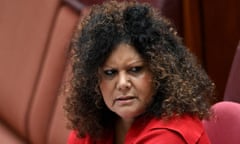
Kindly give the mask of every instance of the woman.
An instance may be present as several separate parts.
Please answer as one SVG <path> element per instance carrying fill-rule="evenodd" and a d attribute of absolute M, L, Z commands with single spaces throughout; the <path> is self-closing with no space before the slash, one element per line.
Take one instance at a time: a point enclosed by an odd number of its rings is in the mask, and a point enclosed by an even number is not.
<path fill-rule="evenodd" d="M 210 99 L 213 93 L 214 85 L 205 72 L 197 62 L 195 58 L 183 45 L 169 21 L 162 16 L 148 4 L 142 4 L 135 2 L 121 2 L 111 1 L 93 7 L 90 14 L 83 21 L 81 27 L 77 32 L 71 47 L 73 66 L 73 75 L 71 83 L 71 90 L 66 102 L 65 108 L 70 125 L 73 130 L 70 134 L 68 143 L 71 144 L 184 144 L 208 144 L 209 141 L 200 120 L 209 116 Z"/>

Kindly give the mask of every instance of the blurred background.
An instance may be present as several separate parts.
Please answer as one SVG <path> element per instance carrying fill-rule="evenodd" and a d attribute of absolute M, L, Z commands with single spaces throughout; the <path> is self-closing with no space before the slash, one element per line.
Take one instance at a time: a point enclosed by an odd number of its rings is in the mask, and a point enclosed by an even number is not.
<path fill-rule="evenodd" d="M 102 3 L 104 0 L 0 0 L 0 143 L 7 144 L 18 144 L 22 143 L 43 144 L 65 144 L 69 132 L 66 128 L 66 121 L 62 107 L 64 100 L 64 96 L 62 90 L 62 86 L 66 80 L 66 69 L 67 49 L 76 26 L 80 19 L 88 12 L 91 5 Z M 234 0 L 228 1 L 222 0 L 138 0 L 141 2 L 149 2 L 174 23 L 185 44 L 198 58 L 209 75 L 215 83 L 217 88 L 216 93 L 218 101 L 223 101 L 229 81 L 229 77 L 240 38 L 240 0 Z M 238 73 L 232 78 L 232 82 L 238 80 L 238 84 L 230 85 L 228 91 L 234 91 L 230 88 L 240 89 L 239 78 L 238 74 L 240 70 L 238 69 Z"/>

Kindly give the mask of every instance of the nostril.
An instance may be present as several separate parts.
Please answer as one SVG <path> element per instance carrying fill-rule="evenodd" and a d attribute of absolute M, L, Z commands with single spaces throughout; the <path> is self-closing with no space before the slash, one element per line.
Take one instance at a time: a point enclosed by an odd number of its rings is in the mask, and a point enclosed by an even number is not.
<path fill-rule="evenodd" d="M 121 90 L 126 90 L 130 89 L 131 85 L 132 85 L 130 81 L 131 80 L 128 80 L 124 81 L 123 83 L 123 81 L 118 84 L 118 89 Z"/>

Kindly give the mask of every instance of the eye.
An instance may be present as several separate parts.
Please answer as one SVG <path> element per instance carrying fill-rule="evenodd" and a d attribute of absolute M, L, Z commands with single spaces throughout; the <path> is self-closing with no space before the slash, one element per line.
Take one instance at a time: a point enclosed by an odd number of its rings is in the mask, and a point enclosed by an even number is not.
<path fill-rule="evenodd" d="M 117 72 L 117 70 L 111 69 L 107 69 L 109 70 L 104 70 L 103 72 L 105 76 L 111 77 L 115 75 Z"/>
<path fill-rule="evenodd" d="M 143 67 L 144 66 L 135 66 L 137 67 L 132 67 L 129 71 L 133 73 L 138 73 L 142 71 Z"/>

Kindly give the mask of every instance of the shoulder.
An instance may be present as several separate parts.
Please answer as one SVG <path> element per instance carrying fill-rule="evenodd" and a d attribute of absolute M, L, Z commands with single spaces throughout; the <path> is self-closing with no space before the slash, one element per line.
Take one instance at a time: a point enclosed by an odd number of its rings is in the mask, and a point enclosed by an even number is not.
<path fill-rule="evenodd" d="M 85 138 L 80 138 L 77 136 L 77 132 L 73 130 L 72 130 L 69 135 L 68 139 L 67 144 L 86 144 L 90 143 L 90 140 L 88 136 L 84 137 Z"/>
<path fill-rule="evenodd" d="M 205 141 L 204 144 L 210 143 L 209 142 L 203 126 L 201 120 L 200 120 L 197 118 L 192 117 L 188 116 L 181 116 L 183 117 L 178 117 L 168 120 L 170 121 L 166 121 L 159 119 L 152 119 L 148 125 L 148 130 L 151 131 L 155 131 L 162 130 L 174 133 L 179 137 L 181 137 L 186 143 L 190 144 L 194 144 L 204 140 Z"/>
<path fill-rule="evenodd" d="M 161 144 L 177 144 L 175 143 L 182 144 L 193 144 L 197 143 L 202 144 L 209 144 L 209 141 L 202 124 L 200 120 L 196 118 L 194 118 L 187 116 L 183 116 L 185 117 L 177 117 L 173 119 L 169 120 L 165 120 L 159 119 L 154 118 L 150 120 L 145 124 L 144 123 L 144 128 L 142 128 L 142 132 L 138 135 L 136 139 L 140 141 L 145 141 L 145 143 L 151 144 L 151 141 L 153 144 L 160 141 L 161 141 Z"/>

